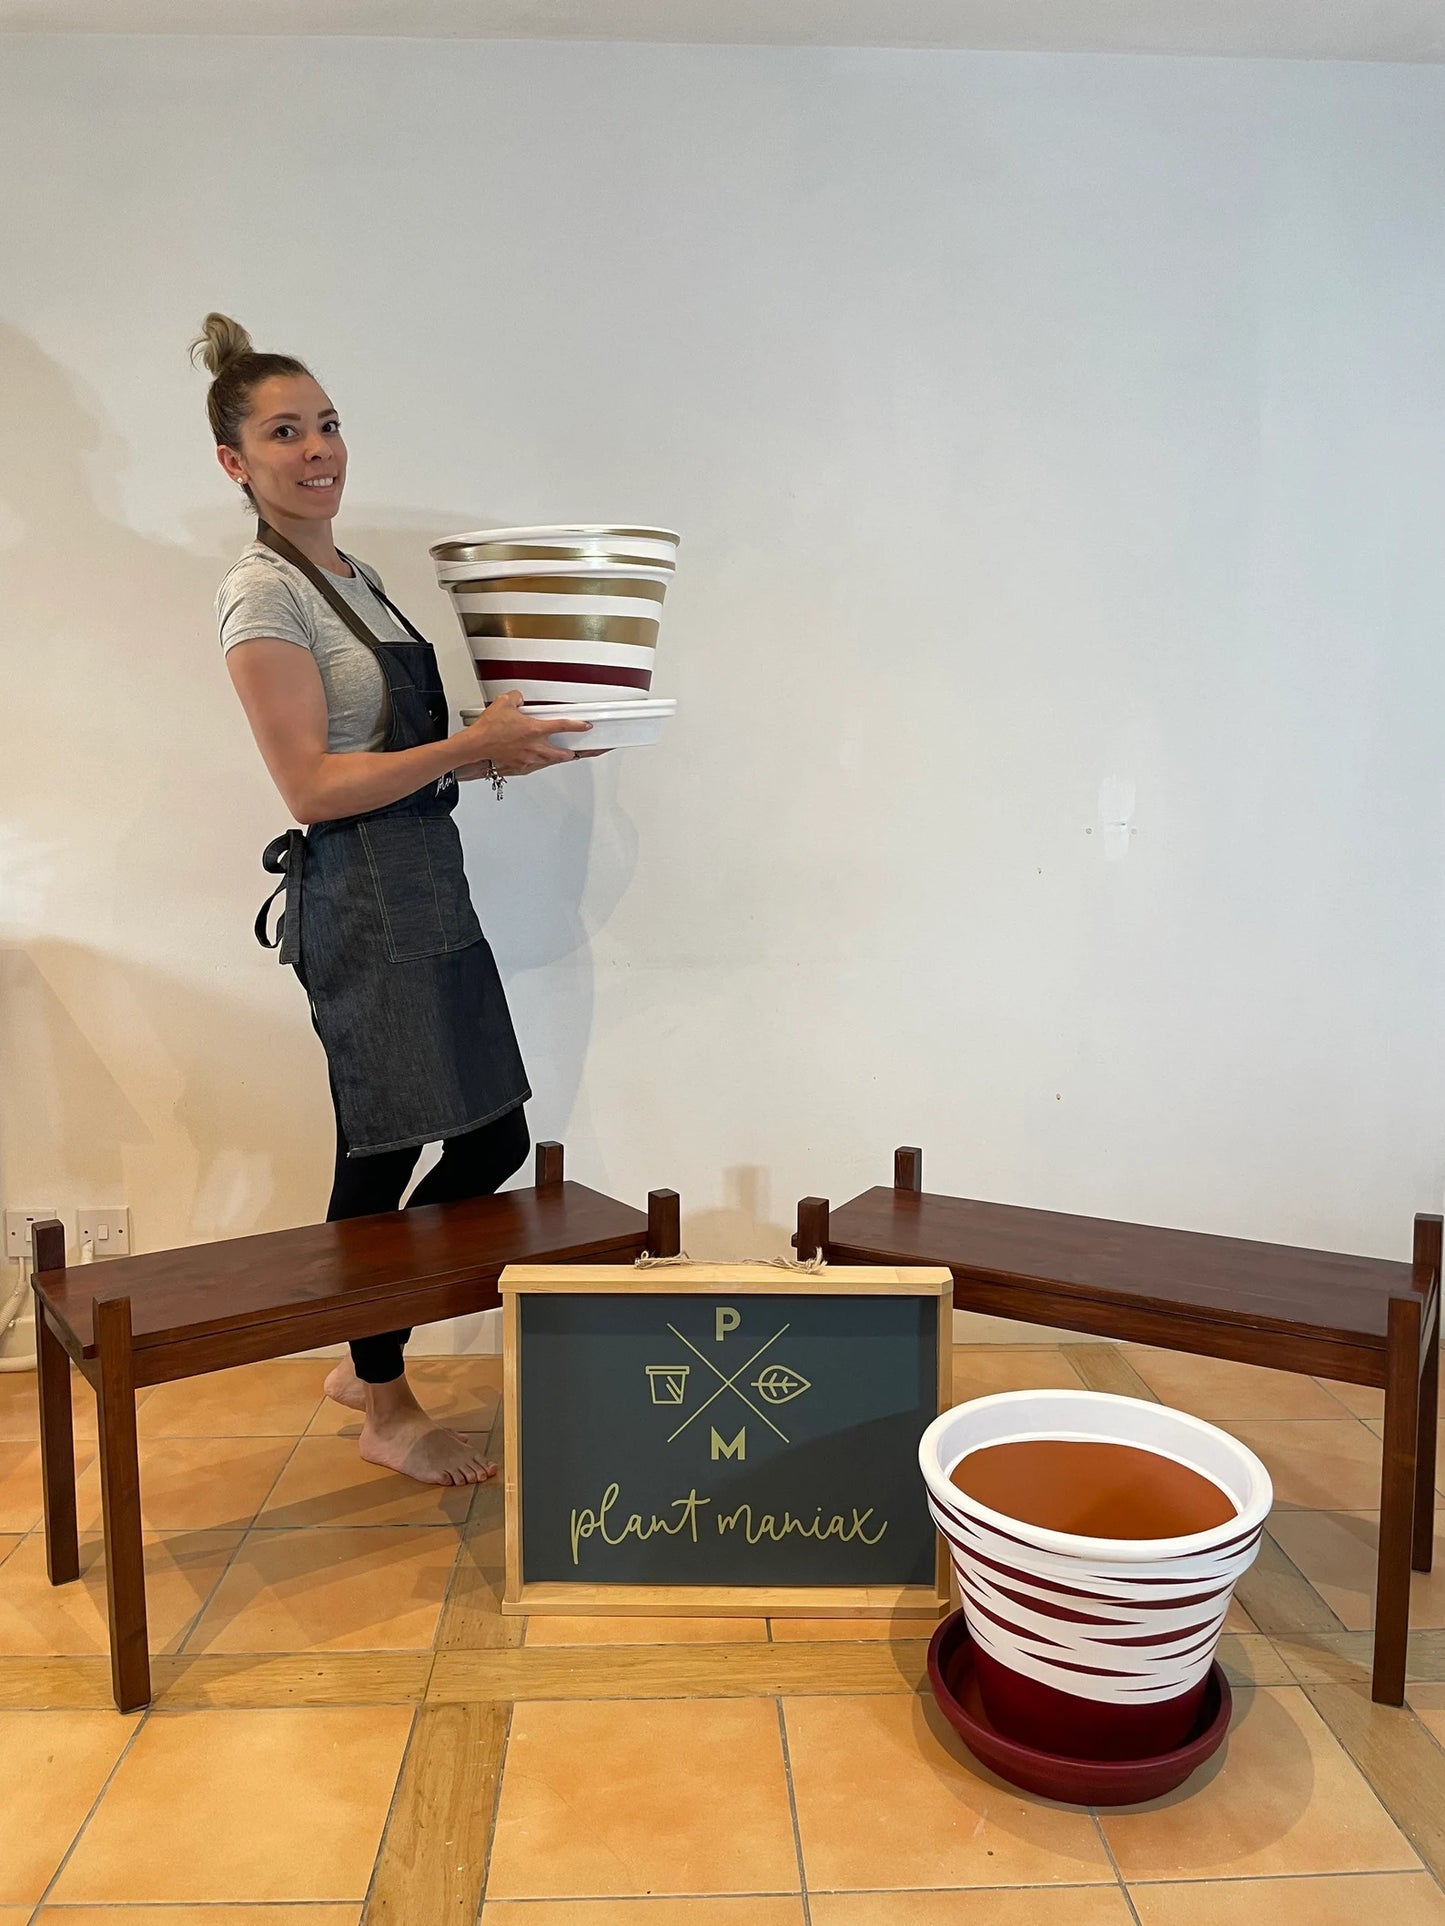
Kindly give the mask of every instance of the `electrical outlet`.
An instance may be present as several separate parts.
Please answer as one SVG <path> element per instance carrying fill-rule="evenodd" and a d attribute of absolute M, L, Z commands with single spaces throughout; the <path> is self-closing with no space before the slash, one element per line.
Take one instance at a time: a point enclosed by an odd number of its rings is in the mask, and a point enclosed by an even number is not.
<path fill-rule="evenodd" d="M 35 1224 L 53 1219 L 59 1214 L 52 1208 L 6 1210 L 4 1214 L 5 1254 L 10 1259 L 25 1259 L 33 1254 L 33 1228 Z"/>
<path fill-rule="evenodd" d="M 83 1210 L 77 1212 L 77 1243 L 81 1250 L 89 1243 L 95 1259 L 129 1255 L 131 1247 L 128 1206 Z"/>

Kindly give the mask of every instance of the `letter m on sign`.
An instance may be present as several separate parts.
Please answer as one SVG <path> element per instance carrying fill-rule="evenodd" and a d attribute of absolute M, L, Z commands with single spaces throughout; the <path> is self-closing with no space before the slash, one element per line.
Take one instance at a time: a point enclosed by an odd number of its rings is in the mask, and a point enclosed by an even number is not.
<path fill-rule="evenodd" d="M 725 1441 L 715 1428 L 711 1428 L 711 1458 L 715 1461 L 722 1458 L 745 1460 L 745 1447 L 746 1429 L 744 1425 L 731 1442 Z"/>

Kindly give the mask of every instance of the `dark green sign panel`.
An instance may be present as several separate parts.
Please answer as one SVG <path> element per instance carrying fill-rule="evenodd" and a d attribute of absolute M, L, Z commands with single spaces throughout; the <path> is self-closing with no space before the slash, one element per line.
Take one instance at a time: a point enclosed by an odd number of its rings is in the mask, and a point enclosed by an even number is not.
<path fill-rule="evenodd" d="M 522 1582 L 535 1583 L 800 1587 L 931 1586 L 935 1573 L 935 1541 L 917 1461 L 918 1438 L 938 1411 L 939 1296 L 828 1294 L 725 1295 L 519 1293 Z"/>

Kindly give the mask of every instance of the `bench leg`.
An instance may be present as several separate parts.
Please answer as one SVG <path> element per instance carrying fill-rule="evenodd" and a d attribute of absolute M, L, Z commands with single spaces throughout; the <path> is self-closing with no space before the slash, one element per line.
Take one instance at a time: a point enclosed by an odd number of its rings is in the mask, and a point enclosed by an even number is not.
<path fill-rule="evenodd" d="M 1419 1404 L 1413 1568 L 1426 1574 L 1432 1570 L 1436 1502 L 1435 1485 L 1437 1449 L 1439 1396 L 1439 1304 L 1438 1297 L 1431 1312 L 1433 1330 L 1424 1357 L 1420 1387 Z"/>
<path fill-rule="evenodd" d="M 96 1302 L 94 1313 L 100 1372 L 99 1415 L 100 1458 L 113 1693 L 118 1708 L 125 1713 L 146 1706 L 151 1696 L 141 1518 L 130 1300 L 123 1296 Z"/>
<path fill-rule="evenodd" d="M 895 1150 L 894 1163 L 894 1190 L 922 1193 L 922 1150 L 918 1147 L 900 1147 Z"/>
<path fill-rule="evenodd" d="M 668 1189 L 658 1189 L 649 1193 L 647 1247 L 651 1257 L 675 1257 L 681 1254 L 680 1201 L 678 1192 Z"/>
<path fill-rule="evenodd" d="M 69 1358 L 49 1322 L 38 1291 L 35 1295 L 35 1327 L 47 1573 L 52 1586 L 69 1583 L 79 1576 L 72 1400 Z"/>
<path fill-rule="evenodd" d="M 1417 1480 L 1414 1525 L 1414 1569 L 1425 1573 L 1432 1569 L 1435 1503 L 1435 1482 L 1439 1388 L 1442 1246 L 1445 1242 L 1445 1223 L 1439 1214 L 1420 1214 L 1415 1218 L 1412 1261 L 1414 1287 L 1422 1300 L 1427 1340 L 1421 1363 L 1420 1405 L 1417 1440 Z"/>
<path fill-rule="evenodd" d="M 793 1240 L 800 1262 L 825 1256 L 829 1230 L 830 1207 L 828 1200 L 814 1197 L 801 1199 L 798 1206 L 797 1231 Z"/>
<path fill-rule="evenodd" d="M 1386 1360 L 1385 1412 L 1372 1697 L 1375 1702 L 1396 1705 L 1404 1704 L 1410 1602 L 1410 1580 L 1415 1521 L 1417 1450 L 1420 1397 L 1420 1298 L 1410 1297 L 1390 1300 Z"/>

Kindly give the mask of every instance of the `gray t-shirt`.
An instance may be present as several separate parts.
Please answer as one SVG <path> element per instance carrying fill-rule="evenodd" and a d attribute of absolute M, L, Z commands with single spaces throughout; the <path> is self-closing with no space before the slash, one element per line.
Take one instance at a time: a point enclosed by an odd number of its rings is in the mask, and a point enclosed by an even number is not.
<path fill-rule="evenodd" d="M 215 600 L 222 653 L 250 639 L 277 638 L 311 650 L 322 679 L 328 709 L 328 749 L 333 753 L 379 749 L 384 742 L 386 698 L 381 672 L 372 652 L 362 644 L 301 572 L 264 544 L 254 541 L 241 555 L 223 580 Z M 376 572 L 359 563 L 362 573 L 346 578 L 331 576 L 330 581 L 379 641 L 406 640 L 405 633 L 371 588 L 383 586 Z"/>

